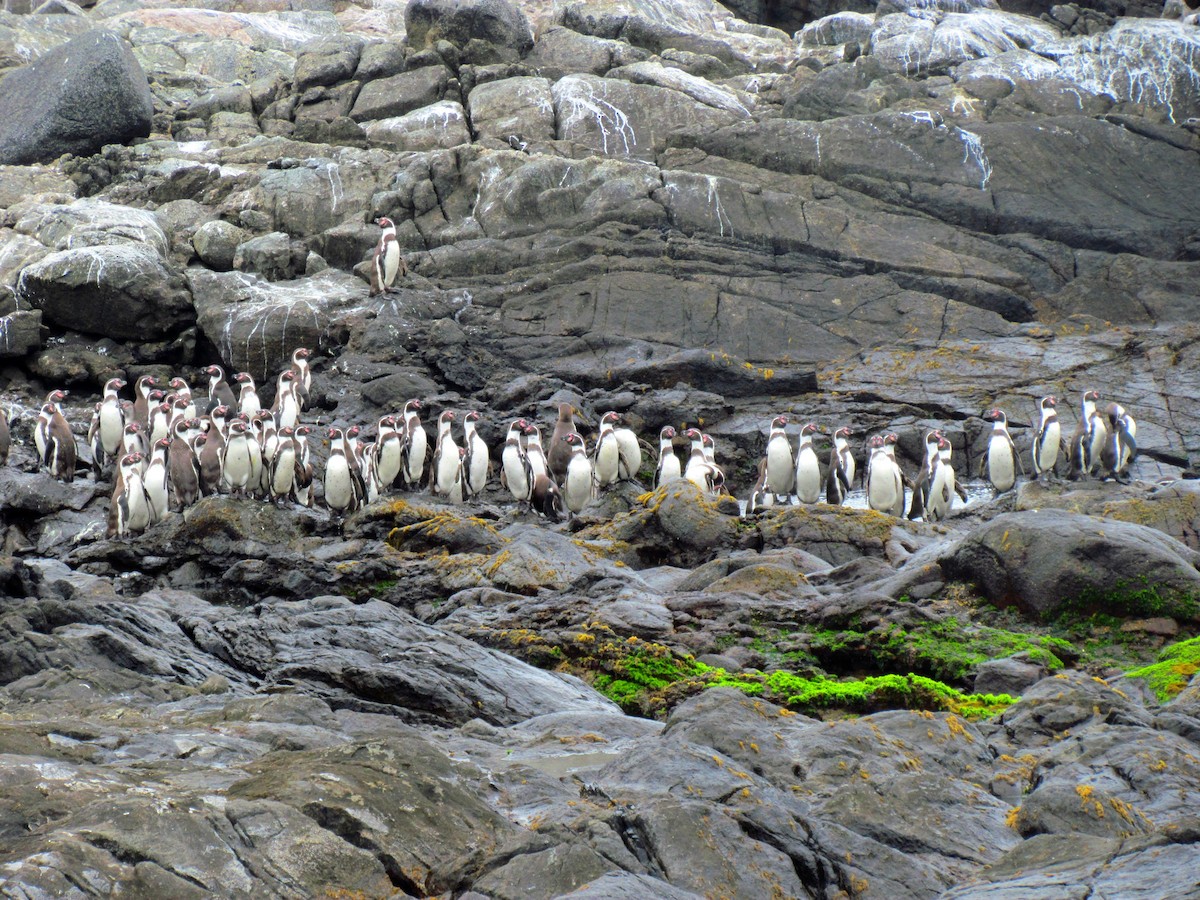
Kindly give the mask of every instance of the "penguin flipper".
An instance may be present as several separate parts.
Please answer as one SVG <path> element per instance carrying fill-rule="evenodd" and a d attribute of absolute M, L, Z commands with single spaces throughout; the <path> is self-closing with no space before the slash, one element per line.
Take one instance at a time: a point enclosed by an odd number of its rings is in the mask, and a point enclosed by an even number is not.
<path fill-rule="evenodd" d="M 909 512 L 907 516 L 908 520 L 914 520 L 918 518 L 922 518 L 924 513 L 924 504 L 925 500 L 922 489 L 913 489 L 911 503 Z"/>

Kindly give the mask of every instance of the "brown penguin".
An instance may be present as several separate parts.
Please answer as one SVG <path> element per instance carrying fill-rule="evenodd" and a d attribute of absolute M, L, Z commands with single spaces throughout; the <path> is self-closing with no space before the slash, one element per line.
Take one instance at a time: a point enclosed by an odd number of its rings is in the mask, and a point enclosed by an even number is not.
<path fill-rule="evenodd" d="M 176 502 L 180 509 L 195 503 L 199 495 L 200 481 L 200 471 L 199 462 L 187 440 L 189 425 L 187 419 L 181 417 L 176 419 L 173 428 L 173 438 L 168 449 L 168 471 Z"/>
<path fill-rule="evenodd" d="M 46 434 L 46 447 L 43 462 L 50 470 L 54 477 L 67 482 L 73 481 L 75 473 L 76 449 L 74 436 L 59 406 L 55 403 L 46 405 L 52 407 Z M 54 394 L 61 394 L 65 396 L 65 392 L 58 391 Z"/>
<path fill-rule="evenodd" d="M 565 441 L 567 435 L 573 433 L 578 434 L 573 417 L 574 409 L 570 403 L 563 402 L 559 404 L 558 417 L 549 445 L 547 453 L 548 466 L 552 477 L 557 484 L 562 484 L 566 478 L 567 472 L 573 453 L 572 446 Z"/>
<path fill-rule="evenodd" d="M 234 409 L 238 408 L 237 399 L 225 376 L 224 370 L 219 365 L 210 365 L 204 371 L 209 377 L 209 386 L 208 390 L 209 402 L 209 413 L 214 407 L 222 405 Z"/>

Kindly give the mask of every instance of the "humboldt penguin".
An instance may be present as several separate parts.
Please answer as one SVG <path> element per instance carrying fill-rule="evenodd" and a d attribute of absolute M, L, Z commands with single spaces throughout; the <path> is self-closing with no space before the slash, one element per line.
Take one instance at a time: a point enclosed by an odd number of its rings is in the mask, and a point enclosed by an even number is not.
<path fill-rule="evenodd" d="M 490 452 L 486 443 L 478 432 L 476 424 L 482 416 L 476 411 L 470 411 L 464 418 L 463 426 L 464 434 L 464 492 L 469 499 L 478 495 L 485 489 L 490 467 Z"/>
<path fill-rule="evenodd" d="M 452 423 L 456 414 L 451 410 L 445 410 L 439 415 L 437 435 L 435 440 L 433 457 L 430 469 L 429 486 L 431 493 L 436 496 L 450 496 L 452 492 L 461 492 L 461 481 L 462 477 L 459 447 L 452 434 Z"/>
<path fill-rule="evenodd" d="M 277 428 L 288 427 L 296 428 L 299 422 L 300 404 L 295 372 L 290 369 L 284 369 L 277 378 L 276 394 L 271 409 L 271 413 L 275 419 Z"/>
<path fill-rule="evenodd" d="M 870 458 L 867 473 L 867 482 L 866 489 L 868 504 L 871 509 L 898 517 L 903 516 L 905 497 L 903 475 L 897 462 L 889 451 L 886 436 L 876 435 L 869 440 Z"/>
<path fill-rule="evenodd" d="M 766 469 L 766 479 L 763 490 L 768 493 L 775 494 L 776 498 L 789 496 L 792 492 L 795 481 L 795 465 L 789 438 L 785 430 L 789 420 L 787 415 L 778 415 L 772 421 L 765 454 Z"/>
<path fill-rule="evenodd" d="M 1100 456 L 1108 434 L 1103 415 L 1099 413 L 1096 403 L 1100 398 L 1099 392 L 1090 389 L 1082 395 L 1080 418 L 1071 439 L 1069 447 L 1069 477 L 1073 480 L 1090 474 L 1101 465 Z"/>
<path fill-rule="evenodd" d="M 547 457 L 550 474 L 557 484 L 561 485 L 564 481 L 573 452 L 571 446 L 563 440 L 568 433 L 578 433 L 573 418 L 574 409 L 570 403 L 562 402 L 558 408 L 558 417 L 547 451 Z"/>
<path fill-rule="evenodd" d="M 209 377 L 208 390 L 209 401 L 208 406 L 209 413 L 217 406 L 225 406 L 232 410 L 237 410 L 237 398 L 226 379 L 224 371 L 220 366 L 213 364 L 202 370 Z"/>
<path fill-rule="evenodd" d="M 951 444 L 939 430 L 933 462 L 933 467 L 926 499 L 924 514 L 925 521 L 932 522 L 942 521 L 952 508 L 956 485 L 953 467 L 943 453 Z"/>
<path fill-rule="evenodd" d="M 533 480 L 535 484 L 539 476 L 545 475 L 553 480 L 550 475 L 547 458 L 542 444 L 540 428 L 534 424 L 528 424 L 525 429 L 525 450 Z"/>
<path fill-rule="evenodd" d="M 520 441 L 528 424 L 523 418 L 515 420 L 510 424 L 501 456 L 501 482 L 503 487 L 507 489 L 518 502 L 527 502 L 532 498 L 533 474 L 525 448 Z"/>
<path fill-rule="evenodd" d="M 669 425 L 662 428 L 660 432 L 660 443 L 659 456 L 654 483 L 656 488 L 660 487 L 668 481 L 682 477 L 682 468 L 678 457 L 673 448 L 673 440 L 677 431 Z"/>
<path fill-rule="evenodd" d="M 746 514 L 751 514 L 759 510 L 771 507 L 776 501 L 776 494 L 767 490 L 769 461 L 767 455 L 759 459 L 756 481 L 752 489 L 746 505 Z"/>
<path fill-rule="evenodd" d="M 403 411 L 402 431 L 404 438 L 403 459 L 401 477 L 404 485 L 410 489 L 416 489 L 422 482 L 428 449 L 428 437 L 420 418 L 420 411 L 424 406 L 419 399 L 410 399 L 405 405 Z"/>
<path fill-rule="evenodd" d="M 237 405 L 238 411 L 251 419 L 263 408 L 259 399 L 254 381 L 251 375 L 246 372 L 240 372 L 235 375 L 234 380 L 239 386 Z"/>
<path fill-rule="evenodd" d="M 139 423 L 144 429 L 148 427 L 149 408 L 150 404 L 149 395 L 160 384 L 153 375 L 145 375 L 138 378 L 135 384 L 133 412 L 133 419 Z"/>
<path fill-rule="evenodd" d="M 357 505 L 357 496 L 350 463 L 345 454 L 344 436 L 341 430 L 332 426 L 328 431 L 330 450 L 326 465 L 324 484 L 325 492 L 325 503 L 333 517 L 339 517 L 353 511 Z"/>
<path fill-rule="evenodd" d="M 262 496 L 267 498 L 270 494 L 271 467 L 279 446 L 280 440 L 278 430 L 273 416 L 266 410 L 260 410 L 253 418 L 251 422 L 252 430 L 256 437 L 260 448 L 261 468 L 257 491 Z"/>
<path fill-rule="evenodd" d="M 566 513 L 566 508 L 560 491 L 558 487 L 546 471 L 537 474 L 534 479 L 531 494 L 531 505 L 538 512 L 551 521 L 559 522 Z"/>
<path fill-rule="evenodd" d="M 993 409 L 985 418 L 993 422 L 993 430 L 989 441 L 987 453 L 981 458 L 980 476 L 987 478 L 997 493 L 1007 492 L 1015 485 L 1018 471 L 1024 476 L 1022 463 L 1014 442 L 1008 431 L 1006 414 L 998 409 Z"/>
<path fill-rule="evenodd" d="M 253 472 L 252 441 L 247 424 L 240 419 L 234 419 L 229 426 L 229 434 L 226 440 L 221 464 L 222 482 L 234 496 L 244 496 L 251 485 Z"/>
<path fill-rule="evenodd" d="M 1136 432 L 1136 423 L 1120 404 L 1113 402 L 1106 409 L 1106 416 L 1108 420 L 1107 437 L 1101 452 L 1100 460 L 1103 478 L 1109 477 L 1126 484 L 1131 480 L 1129 469 L 1137 455 Z"/>
<path fill-rule="evenodd" d="M 642 465 L 642 451 L 640 443 L 634 431 L 628 427 L 617 424 L 613 426 L 620 457 L 618 476 L 622 481 L 636 481 Z"/>
<path fill-rule="evenodd" d="M 391 490 L 399 478 L 403 461 L 404 442 L 402 433 L 399 429 L 396 416 L 390 414 L 379 418 L 377 425 L 377 435 L 374 447 L 374 473 L 381 493 Z"/>
<path fill-rule="evenodd" d="M 795 482 L 795 494 L 802 503 L 811 504 L 816 503 L 820 500 L 821 480 L 819 460 L 813 445 L 813 436 L 817 431 L 817 426 L 811 422 L 804 425 L 801 429 L 796 457 Z"/>
<path fill-rule="evenodd" d="M 190 386 L 184 378 L 177 376 L 170 379 L 168 385 L 175 394 L 177 399 L 181 399 L 185 401 L 186 407 L 184 414 L 187 419 L 196 418 L 198 414 Z"/>
<path fill-rule="evenodd" d="M 58 403 L 68 396 L 68 392 L 61 390 L 52 390 L 48 394 L 40 408 L 38 417 L 34 429 L 34 438 L 39 466 L 44 465 L 47 451 L 50 423 L 55 413 L 58 409 Z"/>
<path fill-rule="evenodd" d="M 294 351 L 291 361 L 291 369 L 295 375 L 296 390 L 301 409 L 307 409 L 310 404 L 311 382 L 311 365 L 309 361 L 311 353 L 307 348 L 301 347 Z"/>
<path fill-rule="evenodd" d="M 840 427 L 833 433 L 834 444 L 830 454 L 829 468 L 826 480 L 826 502 L 832 505 L 842 505 L 851 489 L 855 478 L 855 463 L 848 439 L 851 433 L 849 427 Z"/>
<path fill-rule="evenodd" d="M 401 255 L 394 224 L 390 218 L 382 217 L 375 221 L 383 230 L 374 251 L 370 295 L 374 296 L 390 292 L 398 274 L 403 275 L 408 272 Z"/>
<path fill-rule="evenodd" d="M 150 407 L 149 411 L 148 428 L 149 441 L 152 448 L 157 441 L 170 436 L 170 424 L 173 411 L 171 405 L 165 402 L 159 402 Z"/>
<path fill-rule="evenodd" d="M 593 451 L 593 464 L 596 482 L 599 487 L 606 487 L 616 482 L 620 474 L 620 448 L 617 441 L 614 425 L 618 418 L 616 412 L 608 412 L 601 417 L 600 428 Z M 570 508 L 570 491 L 568 490 L 568 508 Z"/>
<path fill-rule="evenodd" d="M 116 459 L 121 450 L 122 444 L 122 434 L 125 423 L 119 392 L 127 384 L 122 378 L 111 378 L 104 385 L 102 399 L 97 409 L 94 422 L 95 428 L 94 433 L 89 429 L 89 437 L 93 458 L 93 467 L 98 479 L 109 459 Z"/>
<path fill-rule="evenodd" d="M 110 501 L 107 528 L 108 537 L 122 537 L 144 531 L 151 522 L 151 510 L 142 479 L 141 453 L 123 455 L 118 465 L 115 488 Z"/>
<path fill-rule="evenodd" d="M 294 440 L 294 431 L 290 426 L 286 426 L 277 433 L 278 442 L 270 464 L 267 489 L 267 497 L 276 504 L 292 496 L 295 485 L 297 468 L 296 447 Z"/>
<path fill-rule="evenodd" d="M 588 457 L 584 440 L 578 433 L 572 432 L 565 435 L 562 439 L 572 451 L 563 486 L 562 493 L 567 509 L 573 514 L 579 513 L 589 501 L 595 497 L 596 490 L 595 477 L 592 463 Z"/>
<path fill-rule="evenodd" d="M 167 459 L 171 438 L 162 438 L 155 442 L 152 448 L 151 457 L 143 479 L 147 497 L 151 510 L 151 522 L 154 523 L 165 519 L 169 505 L 169 481 Z"/>
<path fill-rule="evenodd" d="M 168 470 L 177 505 L 182 509 L 195 503 L 199 495 L 199 481 L 200 475 L 199 462 L 188 438 L 190 429 L 189 420 L 181 418 L 176 420 L 173 430 L 173 438 L 168 449 Z"/>
<path fill-rule="evenodd" d="M 46 446 L 42 462 L 47 466 L 54 477 L 64 482 L 72 482 L 75 476 L 76 454 L 75 438 L 58 402 L 66 396 L 65 391 L 53 391 L 51 396 L 57 398 L 46 405 L 51 408 L 45 434 Z"/>
<path fill-rule="evenodd" d="M 701 435 L 703 453 L 706 461 L 710 467 L 710 481 L 712 485 L 712 491 L 719 494 L 725 492 L 725 476 L 724 471 L 716 462 L 715 442 L 710 434 L 705 433 Z"/>
<path fill-rule="evenodd" d="M 928 502 L 934 476 L 940 460 L 939 448 L 940 432 L 935 429 L 931 429 L 926 432 L 924 439 L 925 454 L 917 477 L 913 485 L 913 489 L 908 516 L 910 520 L 925 517 Z"/>
<path fill-rule="evenodd" d="M 1061 430 L 1055 407 L 1057 402 L 1053 396 L 1045 396 L 1039 403 L 1040 419 L 1031 448 L 1031 456 L 1034 470 L 1039 480 L 1047 473 L 1052 477 L 1059 452 L 1061 440 Z"/>
<path fill-rule="evenodd" d="M 141 425 L 135 421 L 129 420 L 123 429 L 121 457 L 136 454 L 143 458 L 147 455 L 148 447 L 145 437 L 145 432 Z"/>
<path fill-rule="evenodd" d="M 710 493 L 714 490 L 714 476 L 713 467 L 709 462 L 704 451 L 703 435 L 697 428 L 689 428 L 685 434 L 691 440 L 691 448 L 687 464 L 684 471 L 684 477 L 695 485 L 703 492 Z"/>
<path fill-rule="evenodd" d="M 295 428 L 292 442 L 295 449 L 295 459 L 296 459 L 292 498 L 298 504 L 309 508 L 313 507 L 313 497 L 312 484 L 314 476 L 314 468 L 310 458 L 310 449 L 308 441 L 308 436 L 312 430 L 310 425 L 300 425 Z"/>

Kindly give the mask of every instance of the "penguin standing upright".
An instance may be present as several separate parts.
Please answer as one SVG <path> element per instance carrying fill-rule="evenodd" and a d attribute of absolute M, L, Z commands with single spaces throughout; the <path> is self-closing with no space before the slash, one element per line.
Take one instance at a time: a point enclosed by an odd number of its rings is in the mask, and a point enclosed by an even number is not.
<path fill-rule="evenodd" d="M 330 443 L 330 451 L 325 470 L 325 502 L 333 518 L 354 510 L 357 505 L 357 495 L 351 470 L 351 463 L 346 457 L 343 433 L 339 428 L 331 427 L 328 432 Z"/>
<path fill-rule="evenodd" d="M 313 497 L 312 484 L 314 477 L 314 468 L 310 458 L 310 449 L 307 436 L 311 433 L 311 425 L 299 425 L 294 431 L 292 442 L 295 449 L 295 472 L 291 498 L 297 503 L 311 509 L 313 505 Z"/>
<path fill-rule="evenodd" d="M 931 429 L 926 432 L 924 439 L 925 453 L 920 471 L 914 484 L 908 516 L 910 520 L 926 517 L 926 509 L 929 499 L 932 484 L 940 458 L 938 444 L 940 433 L 935 429 Z"/>
<path fill-rule="evenodd" d="M 1085 391 L 1082 397 L 1080 419 L 1077 424 L 1069 446 L 1069 459 L 1070 463 L 1069 476 L 1072 480 L 1091 474 L 1101 464 L 1100 457 L 1107 435 L 1107 429 L 1103 417 L 1099 412 L 1096 405 L 1101 396 L 1094 390 Z"/>
<path fill-rule="evenodd" d="M 572 454 L 568 465 L 562 491 L 563 499 L 568 510 L 574 514 L 579 513 L 589 501 L 595 497 L 596 482 L 592 464 L 588 457 L 584 440 L 577 432 L 570 432 L 561 439 L 567 444 Z"/>
<path fill-rule="evenodd" d="M 95 419 L 95 431 L 89 435 L 93 459 L 93 467 L 98 479 L 108 460 L 116 458 L 122 448 L 122 433 L 125 423 L 119 392 L 127 384 L 122 378 L 111 378 L 104 385 L 102 399 L 97 409 Z"/>
<path fill-rule="evenodd" d="M 244 495 L 252 483 L 252 477 L 255 473 L 253 469 L 253 461 L 251 445 L 252 441 L 247 424 L 238 418 L 229 424 L 229 435 L 226 441 L 221 466 L 223 482 L 234 496 Z"/>
<path fill-rule="evenodd" d="M 299 422 L 300 404 L 298 393 L 296 373 L 290 369 L 284 369 L 277 378 L 276 394 L 270 411 L 275 420 L 277 428 L 288 427 L 296 428 Z"/>
<path fill-rule="evenodd" d="M 943 457 L 941 451 L 950 446 L 949 441 L 939 432 L 932 464 L 932 471 L 927 494 L 924 515 L 925 521 L 936 522 L 944 519 L 953 506 L 953 500 L 955 493 L 955 478 L 953 468 L 949 461 Z"/>
<path fill-rule="evenodd" d="M 464 491 L 467 497 L 474 497 L 481 493 L 486 486 L 490 465 L 490 452 L 486 443 L 478 432 L 476 424 L 482 416 L 476 411 L 470 411 L 464 418 L 464 447 L 465 453 L 463 461 Z"/>
<path fill-rule="evenodd" d="M 396 227 L 390 218 L 382 217 L 375 221 L 383 230 L 374 251 L 370 295 L 374 296 L 390 292 L 398 274 L 405 275 L 407 270 L 401 255 L 396 233 Z"/>
<path fill-rule="evenodd" d="M 813 423 L 807 423 L 801 430 L 796 458 L 795 481 L 794 491 L 797 497 L 802 503 L 810 504 L 818 502 L 820 498 L 821 482 L 819 459 L 814 449 L 812 436 L 817 432 L 817 426 Z"/>
<path fill-rule="evenodd" d="M 290 426 L 286 426 L 278 432 L 278 441 L 270 465 L 268 477 L 267 496 L 276 505 L 293 494 L 297 466 L 296 445 L 293 440 L 294 431 Z"/>
<path fill-rule="evenodd" d="M 871 455 L 867 473 L 867 481 L 866 488 L 868 504 L 871 509 L 898 517 L 904 515 L 905 494 L 903 476 L 898 464 L 888 449 L 888 444 L 885 435 L 874 435 L 868 443 Z"/>
<path fill-rule="evenodd" d="M 714 471 L 705 454 L 702 434 L 697 428 L 689 428 L 685 434 L 691 440 L 691 449 L 687 464 L 684 470 L 684 477 L 706 493 L 711 493 L 714 489 Z"/>
<path fill-rule="evenodd" d="M 149 394 L 160 384 L 153 375 L 145 375 L 138 378 L 135 384 L 135 397 L 133 407 L 133 419 L 139 423 L 144 429 L 148 428 L 149 405 L 150 407 Z"/>
<path fill-rule="evenodd" d="M 190 386 L 182 377 L 176 376 L 169 380 L 168 385 L 175 394 L 177 399 L 181 399 L 185 401 L 186 407 L 184 414 L 186 418 L 196 418 L 198 414 Z"/>
<path fill-rule="evenodd" d="M 759 461 L 756 481 L 747 500 L 746 514 L 751 514 L 759 510 L 771 507 L 776 501 L 776 494 L 767 490 L 768 476 L 767 472 L 769 463 L 768 459 L 765 455 Z"/>
<path fill-rule="evenodd" d="M 262 408 L 253 378 L 248 372 L 240 372 L 235 375 L 234 380 L 239 386 L 238 395 L 238 411 L 252 420 Z"/>
<path fill-rule="evenodd" d="M 982 459 L 980 475 L 987 478 L 997 493 L 1008 491 L 1015 485 L 1018 471 L 1023 475 L 1023 466 L 1014 442 L 1008 431 L 1006 414 L 998 409 L 994 409 L 985 417 L 993 422 L 993 431 L 989 441 L 987 452 Z"/>
<path fill-rule="evenodd" d="M 401 473 L 402 483 L 411 490 L 417 488 L 422 482 L 428 448 L 428 437 L 420 418 L 420 411 L 424 406 L 419 399 L 410 399 L 405 405 L 403 412 L 402 428 L 404 435 L 403 460 Z"/>
<path fill-rule="evenodd" d="M 452 423 L 456 415 L 450 410 L 444 410 L 438 418 L 438 432 L 435 440 L 433 460 L 431 465 L 429 486 L 432 494 L 436 496 L 444 496 L 453 499 L 453 494 L 457 493 L 461 501 L 462 464 L 458 445 L 452 434 Z"/>
<path fill-rule="evenodd" d="M 1040 420 L 1032 443 L 1031 452 L 1033 468 L 1039 480 L 1045 474 L 1053 475 L 1061 443 L 1061 430 L 1056 410 L 1057 400 L 1052 396 L 1045 396 L 1039 402 Z"/>
<path fill-rule="evenodd" d="M 144 531 L 151 522 L 151 510 L 142 479 L 141 453 L 123 455 L 118 465 L 116 481 L 110 503 L 107 527 L 108 537 L 122 537 Z"/>
<path fill-rule="evenodd" d="M 163 520 L 166 516 L 169 505 L 169 484 L 167 459 L 171 438 L 162 438 L 154 443 L 150 460 L 143 479 L 152 514 L 151 519 L 152 523 Z"/>
<path fill-rule="evenodd" d="M 641 468 L 642 462 L 642 452 L 640 442 L 632 429 L 615 423 L 614 432 L 618 447 L 620 460 L 618 474 L 619 479 L 625 481 L 635 481 Z M 618 416 L 617 423 L 621 420 Z"/>
<path fill-rule="evenodd" d="M 51 396 L 62 395 L 47 405 L 52 406 L 46 430 L 46 446 L 43 462 L 50 470 L 54 477 L 65 482 L 72 482 L 75 476 L 76 454 L 75 438 L 58 402 L 67 395 L 65 391 L 54 391 Z"/>
<path fill-rule="evenodd" d="M 236 396 L 226 379 L 224 371 L 220 366 L 215 364 L 207 367 L 204 371 L 209 377 L 208 393 L 209 399 L 209 413 L 217 406 L 225 406 L 234 411 L 238 408 Z"/>
<path fill-rule="evenodd" d="M 526 455 L 534 482 L 543 474 L 554 482 L 550 473 L 547 458 L 541 440 L 540 428 L 534 424 L 528 424 L 524 430 Z"/>
<path fill-rule="evenodd" d="M 1137 455 L 1136 432 L 1136 423 L 1120 404 L 1113 402 L 1106 409 L 1106 416 L 1109 422 L 1106 441 L 1101 453 L 1101 461 L 1102 476 L 1106 478 L 1111 477 L 1120 482 L 1126 483 L 1130 480 L 1129 469 Z"/>
<path fill-rule="evenodd" d="M 606 487 L 618 481 L 620 473 L 621 457 L 614 426 L 618 418 L 616 412 L 608 412 L 601 417 L 600 428 L 593 451 L 593 463 L 596 481 L 599 487 Z M 570 508 L 570 501 L 568 496 L 568 508 Z"/>
<path fill-rule="evenodd" d="M 826 480 L 826 502 L 832 505 L 842 505 L 851 489 L 855 478 L 855 461 L 849 446 L 850 429 L 843 426 L 834 431 L 834 445 L 830 453 L 829 469 Z"/>
<path fill-rule="evenodd" d="M 527 423 L 522 417 L 510 423 L 501 457 L 501 476 L 502 486 L 508 489 L 517 502 L 527 502 L 532 498 L 533 474 L 527 453 L 521 442 Z"/>
<path fill-rule="evenodd" d="M 785 430 L 789 420 L 786 415 L 778 415 L 772 421 L 765 454 L 766 468 L 766 479 L 762 490 L 780 497 L 791 495 L 795 481 L 795 469 L 790 440 Z"/>
<path fill-rule="evenodd" d="M 311 353 L 307 348 L 302 347 L 296 349 L 293 353 L 291 361 L 291 369 L 295 376 L 296 390 L 301 409 L 307 409 L 310 404 L 311 382 L 311 365 L 309 361 Z"/>
<path fill-rule="evenodd" d="M 397 418 L 393 415 L 385 415 L 378 420 L 376 440 L 374 446 L 374 471 L 380 492 L 386 492 L 394 486 L 399 478 L 403 461 L 404 438 L 399 428 Z"/>
<path fill-rule="evenodd" d="M 571 403 L 561 402 L 558 408 L 558 416 L 547 451 L 547 459 L 551 477 L 560 485 L 564 482 L 569 464 L 573 454 L 571 447 L 564 439 L 568 433 L 578 433 L 575 425 L 573 415 L 574 411 Z"/>
<path fill-rule="evenodd" d="M 673 448 L 673 440 L 677 431 L 669 425 L 662 428 L 660 432 L 660 439 L 659 460 L 656 468 L 655 483 L 656 489 L 668 481 L 682 477 L 682 468 L 678 457 Z"/>
<path fill-rule="evenodd" d="M 176 420 L 173 429 L 173 438 L 168 449 L 168 468 L 170 483 L 173 489 L 176 501 L 180 509 L 195 503 L 199 495 L 199 462 L 188 440 L 189 420 L 181 418 Z"/>

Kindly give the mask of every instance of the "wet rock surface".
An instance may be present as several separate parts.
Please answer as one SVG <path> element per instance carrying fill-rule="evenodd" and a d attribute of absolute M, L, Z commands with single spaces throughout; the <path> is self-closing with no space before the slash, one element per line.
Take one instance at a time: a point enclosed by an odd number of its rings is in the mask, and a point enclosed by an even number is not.
<path fill-rule="evenodd" d="M 13 444 L 0 481 L 0 893 L 11 896 L 284 897 L 1183 897 L 1196 891 L 1200 663 L 1200 331 L 1191 319 L 1200 276 L 1195 22 L 1140 5 L 826 4 L 537 2 L 127 4 L 5 4 L 0 24 L 0 386 Z M 203 395 L 208 363 L 252 374 L 267 405 L 296 346 L 313 349 L 312 450 L 322 471 L 326 425 L 373 424 L 420 396 L 428 425 L 444 410 L 476 410 L 495 462 L 512 418 L 550 424 L 565 401 L 590 444 L 611 409 L 643 438 L 643 468 L 564 522 L 548 522 L 493 483 L 468 505 L 398 490 L 343 518 L 293 505 L 211 496 L 130 538 L 105 538 L 112 483 L 91 473 L 86 424 L 107 378 L 182 375 Z M 791 436 L 812 419 L 823 466 L 834 429 L 847 424 L 861 472 L 865 435 L 894 430 L 902 469 L 915 475 L 927 428 L 941 427 L 972 503 L 931 524 L 846 506 L 776 504 L 751 515 L 681 479 L 650 489 L 660 427 L 705 429 L 734 495 L 746 498 L 772 417 L 785 411 Z M 1139 454 L 1128 485 L 1056 474 L 996 496 L 979 480 L 995 406 L 1004 409 L 1027 472 L 1039 397 L 1056 394 L 1066 437 L 1090 388 L 1136 416 Z M 39 472 L 33 434 L 42 398 L 61 386 L 81 457 L 72 483 Z M 370 263 L 383 215 L 393 220 L 408 271 L 389 293 L 370 294 Z"/>

